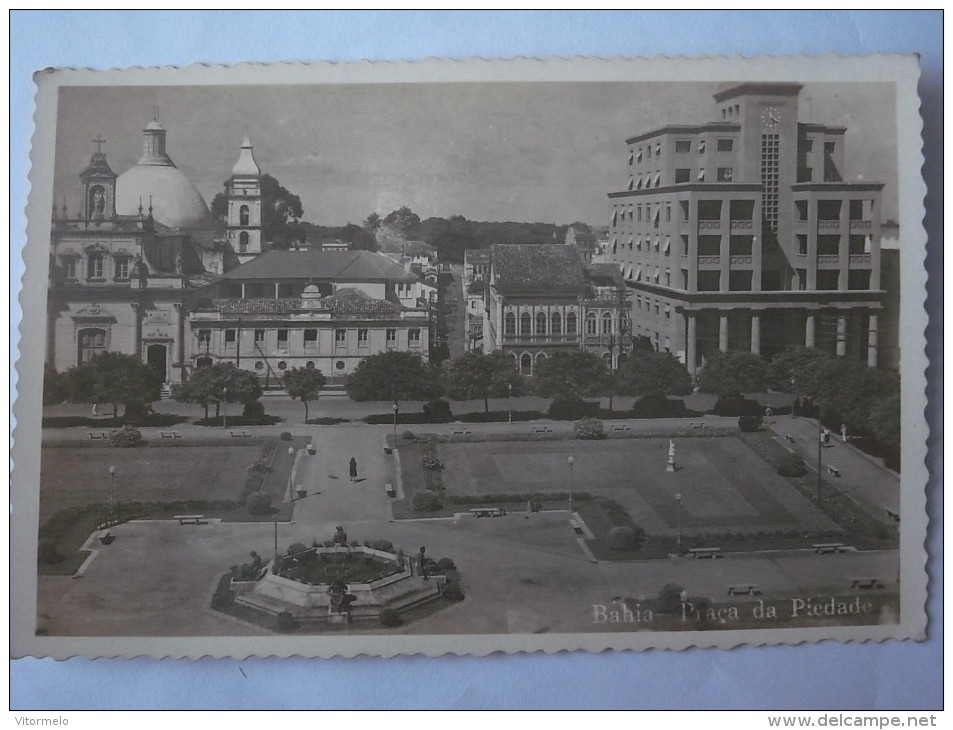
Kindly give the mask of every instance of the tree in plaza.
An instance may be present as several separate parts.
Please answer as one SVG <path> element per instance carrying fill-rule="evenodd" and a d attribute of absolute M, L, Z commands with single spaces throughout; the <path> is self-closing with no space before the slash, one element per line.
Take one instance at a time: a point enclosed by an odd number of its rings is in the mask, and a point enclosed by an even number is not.
<path fill-rule="evenodd" d="M 835 412 L 847 423 L 855 429 L 867 429 L 870 422 L 873 403 L 900 394 L 899 376 L 894 372 L 867 367 L 865 364 L 842 357 L 831 357 L 825 366 L 818 384 L 815 398 L 825 411 Z"/>
<path fill-rule="evenodd" d="M 447 376 L 447 395 L 456 400 L 484 399 L 485 412 L 489 412 L 488 399 L 492 397 L 499 398 L 522 394 L 522 380 L 512 359 L 500 352 L 488 353 L 472 351 L 460 356 L 451 363 Z"/>
<path fill-rule="evenodd" d="M 685 366 L 671 353 L 653 351 L 635 350 L 615 373 L 615 390 L 619 395 L 640 396 L 686 395 L 692 393 L 692 379 Z"/>
<path fill-rule="evenodd" d="M 582 350 L 572 350 L 565 352 L 557 352 L 537 364 L 535 373 L 534 390 L 541 396 L 562 399 L 580 399 L 586 397 L 599 397 L 612 392 L 612 376 L 601 357 L 594 353 Z"/>
<path fill-rule="evenodd" d="M 833 357 L 815 348 L 796 347 L 787 349 L 775 355 L 768 367 L 768 386 L 779 391 L 816 397 L 825 370 Z"/>
<path fill-rule="evenodd" d="M 876 399 L 870 406 L 866 426 L 878 441 L 899 451 L 901 443 L 901 408 L 900 393 L 898 389 L 897 392 Z"/>
<path fill-rule="evenodd" d="M 756 392 L 764 390 L 767 380 L 767 365 L 760 356 L 752 353 L 735 351 L 723 352 L 717 351 L 707 357 L 705 365 L 698 377 L 698 386 L 702 392 L 713 393 L 723 397 L 731 394 Z"/>
<path fill-rule="evenodd" d="M 216 418 L 220 415 L 221 404 L 225 402 L 232 403 L 238 402 L 247 406 L 260 398 L 263 392 L 257 375 L 250 371 L 241 370 L 231 363 L 217 363 L 196 369 L 189 380 L 173 389 L 173 397 L 181 402 L 202 404 L 207 420 L 209 405 L 214 404 Z"/>
<path fill-rule="evenodd" d="M 320 370 L 312 368 L 293 368 L 285 373 L 283 382 L 288 395 L 293 399 L 298 399 L 303 403 L 305 410 L 305 424 L 309 417 L 309 402 L 317 401 L 321 390 L 326 385 L 326 378 Z"/>
<path fill-rule="evenodd" d="M 113 406 L 113 418 L 117 416 L 119 404 L 124 405 L 128 413 L 160 398 L 161 380 L 154 370 L 135 356 L 112 352 L 104 352 L 84 363 L 71 369 L 64 374 L 65 390 L 70 400 L 81 402 L 108 403 Z"/>
<path fill-rule="evenodd" d="M 396 403 L 405 400 L 430 400 L 439 397 L 441 391 L 438 372 L 424 363 L 420 356 L 410 352 L 389 351 L 365 358 L 348 378 L 346 388 L 349 396 L 355 401 L 392 400 Z"/>
<path fill-rule="evenodd" d="M 68 383 L 68 379 L 64 373 L 59 373 L 52 365 L 47 364 L 44 369 L 43 396 L 43 405 L 52 405 L 63 402 L 69 397 Z"/>
<path fill-rule="evenodd" d="M 286 189 L 276 178 L 266 173 L 260 178 L 262 202 L 262 236 L 264 241 L 273 243 L 275 248 L 288 248 L 289 243 L 301 236 L 297 224 L 303 215 L 303 209 L 300 198 Z M 226 192 L 218 193 L 212 200 L 211 213 L 219 219 L 226 219 L 228 212 L 228 202 L 227 189 L 230 181 L 225 182 Z"/>

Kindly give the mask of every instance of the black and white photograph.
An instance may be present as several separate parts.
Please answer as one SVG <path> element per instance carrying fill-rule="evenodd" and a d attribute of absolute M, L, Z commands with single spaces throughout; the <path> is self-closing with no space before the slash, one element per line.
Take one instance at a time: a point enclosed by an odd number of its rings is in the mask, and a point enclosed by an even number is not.
<path fill-rule="evenodd" d="M 365 65 L 56 71 L 39 79 L 24 309 L 17 453 L 14 500 L 14 542 L 33 588 L 15 597 L 14 652 L 36 656 L 331 655 L 676 648 L 922 637 L 925 627 L 924 233 L 915 57 L 882 57 L 825 65 L 820 59 L 591 62 Z"/>

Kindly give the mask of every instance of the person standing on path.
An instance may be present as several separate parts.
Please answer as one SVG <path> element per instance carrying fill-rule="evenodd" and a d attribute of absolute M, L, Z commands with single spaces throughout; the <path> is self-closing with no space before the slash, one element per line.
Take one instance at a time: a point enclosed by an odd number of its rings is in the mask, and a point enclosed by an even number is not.
<path fill-rule="evenodd" d="M 358 472 L 357 463 L 355 458 L 351 457 L 349 464 L 349 473 L 351 482 L 355 482 L 357 478 Z"/>

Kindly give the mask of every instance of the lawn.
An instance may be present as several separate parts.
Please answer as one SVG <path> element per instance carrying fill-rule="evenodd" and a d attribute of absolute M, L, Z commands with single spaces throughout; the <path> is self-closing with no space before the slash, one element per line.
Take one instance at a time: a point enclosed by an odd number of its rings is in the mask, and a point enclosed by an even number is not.
<path fill-rule="evenodd" d="M 95 528 L 110 518 L 110 496 L 113 504 L 112 514 L 123 518 L 169 518 L 178 513 L 199 513 L 229 521 L 288 520 L 291 514 L 291 504 L 281 504 L 295 455 L 287 450 L 303 448 L 306 440 L 282 441 L 272 438 L 222 444 L 197 444 L 151 445 L 127 449 L 96 445 L 43 447 L 41 461 L 40 516 L 40 536 L 54 540 L 63 560 L 40 567 L 44 574 L 72 574 L 87 555 L 78 550 Z M 244 494 L 260 489 L 271 494 L 275 511 L 267 515 L 250 515 L 243 504 Z M 259 461 L 264 467 L 250 472 L 249 467 Z M 110 477 L 109 466 L 115 467 L 115 477 Z"/>
<path fill-rule="evenodd" d="M 553 496 L 543 500 L 543 508 L 563 508 L 571 485 L 579 514 L 596 537 L 591 546 L 599 559 L 663 557 L 674 550 L 679 531 L 686 549 L 715 541 L 725 549 L 747 550 L 779 547 L 803 547 L 806 542 L 845 534 L 835 515 L 819 510 L 793 481 L 777 475 L 766 454 L 738 435 L 676 439 L 676 472 L 667 472 L 668 438 L 619 438 L 593 442 L 572 439 L 537 441 L 494 441 L 437 443 L 435 453 L 445 465 L 439 476 L 448 502 L 438 513 L 413 512 L 410 502 L 415 491 L 434 481 L 420 466 L 420 445 L 400 449 L 405 501 L 394 505 L 396 518 L 434 516 L 468 510 L 467 497 L 473 497 L 473 505 L 491 503 L 494 495 L 540 494 Z M 616 502 L 650 538 L 641 551 L 615 555 L 604 541 L 610 528 L 623 522 L 605 510 L 600 497 Z M 525 503 L 512 503 L 512 509 L 525 509 Z"/>

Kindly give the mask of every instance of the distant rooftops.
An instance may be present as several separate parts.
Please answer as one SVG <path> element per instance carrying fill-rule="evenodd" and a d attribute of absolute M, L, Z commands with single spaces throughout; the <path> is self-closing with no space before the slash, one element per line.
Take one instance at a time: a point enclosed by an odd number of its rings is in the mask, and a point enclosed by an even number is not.
<path fill-rule="evenodd" d="M 223 278 L 232 281 L 277 280 L 317 280 L 353 282 L 415 282 L 419 279 L 385 256 L 369 251 L 331 251 L 299 250 L 295 251 L 270 251 L 226 273 Z"/>
<path fill-rule="evenodd" d="M 494 244 L 491 249 L 493 259 L 494 285 L 502 294 L 546 294 L 557 292 L 563 295 L 585 295 L 588 288 L 584 268 L 577 247 L 573 245 L 557 244 Z"/>

